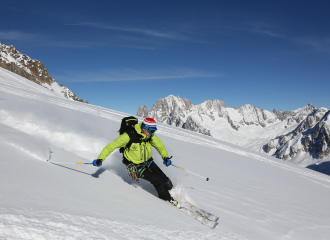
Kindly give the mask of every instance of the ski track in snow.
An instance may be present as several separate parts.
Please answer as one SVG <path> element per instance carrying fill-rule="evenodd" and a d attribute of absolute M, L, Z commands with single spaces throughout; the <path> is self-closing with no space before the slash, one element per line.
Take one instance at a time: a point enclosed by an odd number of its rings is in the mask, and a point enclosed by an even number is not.
<path fill-rule="evenodd" d="M 69 240 L 72 239 L 132 239 L 136 240 L 141 239 L 174 239 L 178 240 L 185 239 L 204 239 L 227 240 L 245 240 L 242 237 L 228 232 L 223 232 L 207 231 L 203 232 L 197 231 L 172 231 L 159 228 L 153 225 L 140 223 L 134 224 L 113 220 L 96 218 L 88 216 L 82 216 L 56 212 L 52 211 L 44 211 L 28 209 L 23 210 L 11 209 L 0 209 L 0 239 L 22 239 L 26 240 L 63 239 Z"/>
<path fill-rule="evenodd" d="M 96 106 L 78 102 L 62 98 L 46 89 L 42 93 L 48 96 L 42 97 L 40 95 L 40 86 L 28 82 L 23 78 L 21 79 L 15 76 L 15 80 L 11 81 L 8 81 L 2 78 L 0 84 L 0 90 L 19 96 L 52 104 L 82 112 L 112 120 L 120 123 L 123 117 L 129 116 L 129 114 L 123 114 L 123 113 Z M 230 152 L 258 160 L 286 170 L 289 171 L 294 172 L 310 179 L 310 180 L 315 179 L 326 183 L 314 182 L 330 188 L 330 176 L 311 170 L 297 167 L 298 166 L 291 166 L 288 164 L 266 158 L 259 155 L 221 144 L 212 140 L 208 140 L 206 136 L 201 137 L 196 133 L 192 134 L 187 131 L 189 130 L 179 129 L 173 129 L 162 123 L 162 129 L 157 131 L 159 134 L 171 137 L 179 140 L 197 144 Z M 14 78 L 11 73 L 5 71 L 5 75 L 10 79 Z M 20 82 L 20 84 L 12 84 L 16 81 Z"/>

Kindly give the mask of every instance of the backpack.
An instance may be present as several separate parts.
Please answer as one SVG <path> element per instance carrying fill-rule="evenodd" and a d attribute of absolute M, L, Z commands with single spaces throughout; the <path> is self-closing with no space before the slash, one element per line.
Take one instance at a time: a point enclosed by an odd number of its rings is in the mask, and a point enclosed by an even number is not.
<path fill-rule="evenodd" d="M 126 117 L 122 119 L 121 124 L 121 126 L 118 132 L 119 132 L 120 136 L 121 135 L 126 132 L 128 132 L 126 131 L 133 128 L 134 130 L 134 126 L 138 123 L 138 119 L 132 116 L 129 117 Z"/>
<path fill-rule="evenodd" d="M 138 119 L 132 116 L 128 117 L 126 117 L 122 119 L 121 124 L 121 126 L 118 132 L 121 135 L 126 132 L 128 135 L 130 139 L 126 146 L 119 149 L 120 153 L 124 153 L 124 151 L 126 148 L 130 148 L 131 144 L 134 143 L 142 143 L 142 141 L 143 140 L 139 139 L 143 137 L 135 131 L 135 126 L 138 122 Z M 150 141 L 152 139 L 150 138 L 146 141 Z"/>

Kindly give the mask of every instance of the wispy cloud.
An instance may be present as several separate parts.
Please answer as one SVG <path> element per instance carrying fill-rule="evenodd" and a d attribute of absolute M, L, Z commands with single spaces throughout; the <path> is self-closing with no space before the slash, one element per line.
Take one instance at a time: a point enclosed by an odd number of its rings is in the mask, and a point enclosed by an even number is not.
<path fill-rule="evenodd" d="M 301 45 L 310 47 L 312 49 L 317 52 L 330 53 L 330 37 L 323 38 L 309 37 L 295 37 L 290 40 L 294 41 L 296 43 Z"/>
<path fill-rule="evenodd" d="M 132 48 L 144 50 L 155 50 L 157 45 L 158 47 L 161 43 L 154 44 L 156 43 L 150 39 L 146 38 L 129 36 L 121 36 L 113 37 L 109 40 L 108 38 L 91 40 L 62 40 L 50 35 L 41 34 L 35 33 L 28 33 L 20 31 L 0 31 L 0 41 L 7 41 L 7 44 L 18 46 L 21 43 L 30 47 L 44 47 L 67 48 L 87 48 L 93 46 L 108 46 L 115 47 Z"/>
<path fill-rule="evenodd" d="M 50 36 L 44 34 L 34 33 L 28 33 L 20 31 L 0 31 L 0 41 L 7 40 L 11 41 L 14 45 L 17 42 L 21 42 L 28 43 L 30 47 L 31 46 L 38 46 L 36 47 L 45 46 L 49 46 L 65 48 L 82 48 L 89 47 L 91 44 L 79 41 L 69 41 L 57 40 Z"/>
<path fill-rule="evenodd" d="M 0 31 L 0 39 L 5 40 L 16 40 L 14 41 L 23 40 L 35 40 L 44 37 L 44 35 L 40 34 L 26 33 L 19 31 L 10 31 L 4 32 L 6 31 Z"/>
<path fill-rule="evenodd" d="M 109 30 L 123 32 L 130 33 L 134 33 L 146 36 L 159 38 L 163 39 L 167 39 L 185 41 L 190 39 L 190 36 L 189 36 L 179 29 L 175 29 L 161 31 L 153 29 L 153 28 L 134 26 L 135 27 L 119 26 L 115 26 L 111 24 L 107 23 L 77 23 L 75 24 L 67 24 L 65 25 L 72 26 L 86 26 L 94 28 Z"/>
<path fill-rule="evenodd" d="M 48 41 L 43 43 L 45 44 L 43 45 L 49 46 L 65 48 L 86 48 L 91 46 L 91 43 L 76 41 Z"/>
<path fill-rule="evenodd" d="M 223 74 L 215 72 L 207 72 L 198 70 L 188 69 L 170 68 L 172 69 L 153 71 L 149 70 L 145 70 L 123 69 L 119 70 L 113 69 L 100 72 L 66 72 L 62 75 L 54 76 L 55 79 L 60 82 L 98 82 L 121 81 L 127 81 L 150 80 L 155 80 L 176 79 L 199 78 L 207 78 L 222 77 Z"/>
<path fill-rule="evenodd" d="M 272 37 L 277 37 L 282 38 L 280 37 L 285 37 L 284 35 L 279 33 L 280 30 L 279 27 L 273 25 L 268 23 L 262 22 L 249 22 L 245 24 L 245 29 L 249 32 Z"/>
<path fill-rule="evenodd" d="M 285 28 L 286 27 L 277 26 L 263 22 L 250 22 L 245 24 L 245 27 L 240 30 L 242 30 L 261 35 L 263 36 L 276 38 L 285 40 L 299 46 L 307 47 L 310 50 L 317 52 L 330 53 L 330 37 L 319 37 L 313 36 L 295 36 L 289 33 Z"/>

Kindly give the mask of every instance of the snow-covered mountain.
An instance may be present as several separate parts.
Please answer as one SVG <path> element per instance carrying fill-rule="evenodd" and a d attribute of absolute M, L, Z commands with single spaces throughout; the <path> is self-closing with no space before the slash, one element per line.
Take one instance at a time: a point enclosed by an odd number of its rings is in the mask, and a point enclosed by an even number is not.
<path fill-rule="evenodd" d="M 215 122 L 218 120 L 225 120 L 234 130 L 239 131 L 242 126 L 252 125 L 265 127 L 276 122 L 283 120 L 284 116 L 292 116 L 291 112 L 283 112 L 275 110 L 272 112 L 252 106 L 247 104 L 239 108 L 236 106 L 233 108 L 227 108 L 224 102 L 219 100 L 207 100 L 200 104 L 199 105 L 193 104 L 186 98 L 180 99 L 182 98 L 171 95 L 159 100 L 148 112 L 148 108 L 144 105 L 140 106 L 137 112 L 137 116 L 146 117 L 146 116 L 153 117 L 156 121 L 202 133 L 212 136 L 213 128 L 207 124 L 211 121 Z M 187 121 L 193 124 L 196 128 L 189 127 L 192 125 L 186 126 Z"/>
<path fill-rule="evenodd" d="M 0 67 L 0 191 L 1 195 L 0 208 L 0 239 L 167 239 L 266 240 L 309 240 L 313 239 L 324 240 L 328 239 L 330 234 L 330 177 L 325 175 L 276 158 L 211 137 L 165 124 L 159 123 L 157 135 L 164 143 L 175 164 L 199 175 L 209 177 L 209 182 L 176 167 L 165 167 L 160 156 L 154 150 L 153 159 L 163 171 L 171 178 L 175 186 L 171 193 L 175 198 L 179 196 L 220 217 L 218 226 L 214 229 L 209 229 L 171 205 L 157 198 L 155 190 L 149 182 L 141 181 L 140 185 L 130 179 L 122 162 L 122 155 L 117 150 L 109 156 L 100 169 L 89 165 L 76 165 L 77 161 L 89 163 L 96 158 L 105 145 L 117 138 L 121 119 L 128 114 L 66 99 L 47 89 Z M 231 128 L 233 132 L 239 132 L 246 126 L 242 125 L 238 131 Z M 293 127 L 285 122 L 286 130 Z"/>
<path fill-rule="evenodd" d="M 284 160 L 289 160 L 305 167 L 313 164 L 320 163 L 319 157 L 327 157 L 329 154 L 329 135 L 326 134 L 327 130 L 322 130 L 322 138 L 317 133 L 311 134 L 312 130 L 319 122 L 323 127 L 321 119 L 328 110 L 327 108 L 316 109 L 313 105 L 309 104 L 302 108 L 292 111 L 278 111 L 274 109 L 272 112 L 247 104 L 241 107 L 228 108 L 224 102 L 219 100 L 207 100 L 198 105 L 190 103 L 189 99 L 177 97 L 171 95 L 163 99 L 159 99 L 156 104 L 152 106 L 150 110 L 144 105 L 140 106 L 137 112 L 137 116 L 144 117 L 151 117 L 160 122 L 200 133 L 261 152 L 269 154 Z M 299 154 L 304 152 L 308 153 L 303 156 Z M 327 161 L 327 158 L 321 161 Z"/>
<path fill-rule="evenodd" d="M 71 99 L 77 101 L 83 102 L 83 99 L 78 98 L 70 89 L 61 84 L 59 84 L 52 78 L 43 64 L 43 63 L 37 60 L 33 60 L 26 55 L 21 53 L 13 46 L 8 46 L 0 42 L 0 67 L 1 67 L 15 73 L 32 81 L 66 98 Z M 87 99 L 85 103 L 88 103 Z"/>
<path fill-rule="evenodd" d="M 300 123 L 294 130 L 285 135 L 283 135 L 271 140 L 269 143 L 264 146 L 264 151 L 268 154 L 272 155 L 284 160 L 292 159 L 296 156 L 301 152 L 305 152 L 310 154 L 316 159 L 322 159 L 330 155 L 330 150 L 330 120 L 329 116 L 330 112 L 328 109 L 324 108 L 316 109 L 314 108 L 310 114 L 301 118 L 303 119 Z M 308 159 L 300 159 L 299 163 L 307 166 L 313 163 Z M 291 119 L 290 117 L 287 122 L 290 123 Z"/>

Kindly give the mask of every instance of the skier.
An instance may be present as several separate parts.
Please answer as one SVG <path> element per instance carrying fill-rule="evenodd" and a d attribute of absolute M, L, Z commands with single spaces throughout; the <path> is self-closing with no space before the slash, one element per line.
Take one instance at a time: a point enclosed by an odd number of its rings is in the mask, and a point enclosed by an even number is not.
<path fill-rule="evenodd" d="M 137 123 L 132 127 L 132 134 L 128 131 L 123 133 L 111 143 L 104 147 L 97 159 L 93 161 L 93 165 L 99 167 L 101 166 L 103 161 L 117 148 L 121 148 L 123 153 L 123 163 L 127 166 L 135 170 L 136 177 L 151 182 L 157 191 L 159 198 L 169 202 L 173 205 L 178 205 L 178 202 L 172 198 L 169 192 L 172 189 L 173 185 L 171 181 L 156 164 L 153 160 L 151 146 L 153 146 L 159 153 L 164 161 L 163 164 L 168 167 L 172 162 L 163 143 L 155 134 L 157 128 L 155 119 L 150 118 L 145 118 L 142 123 Z M 137 121 L 137 119 L 133 117 L 128 117 L 127 119 L 132 120 L 132 118 Z"/>

